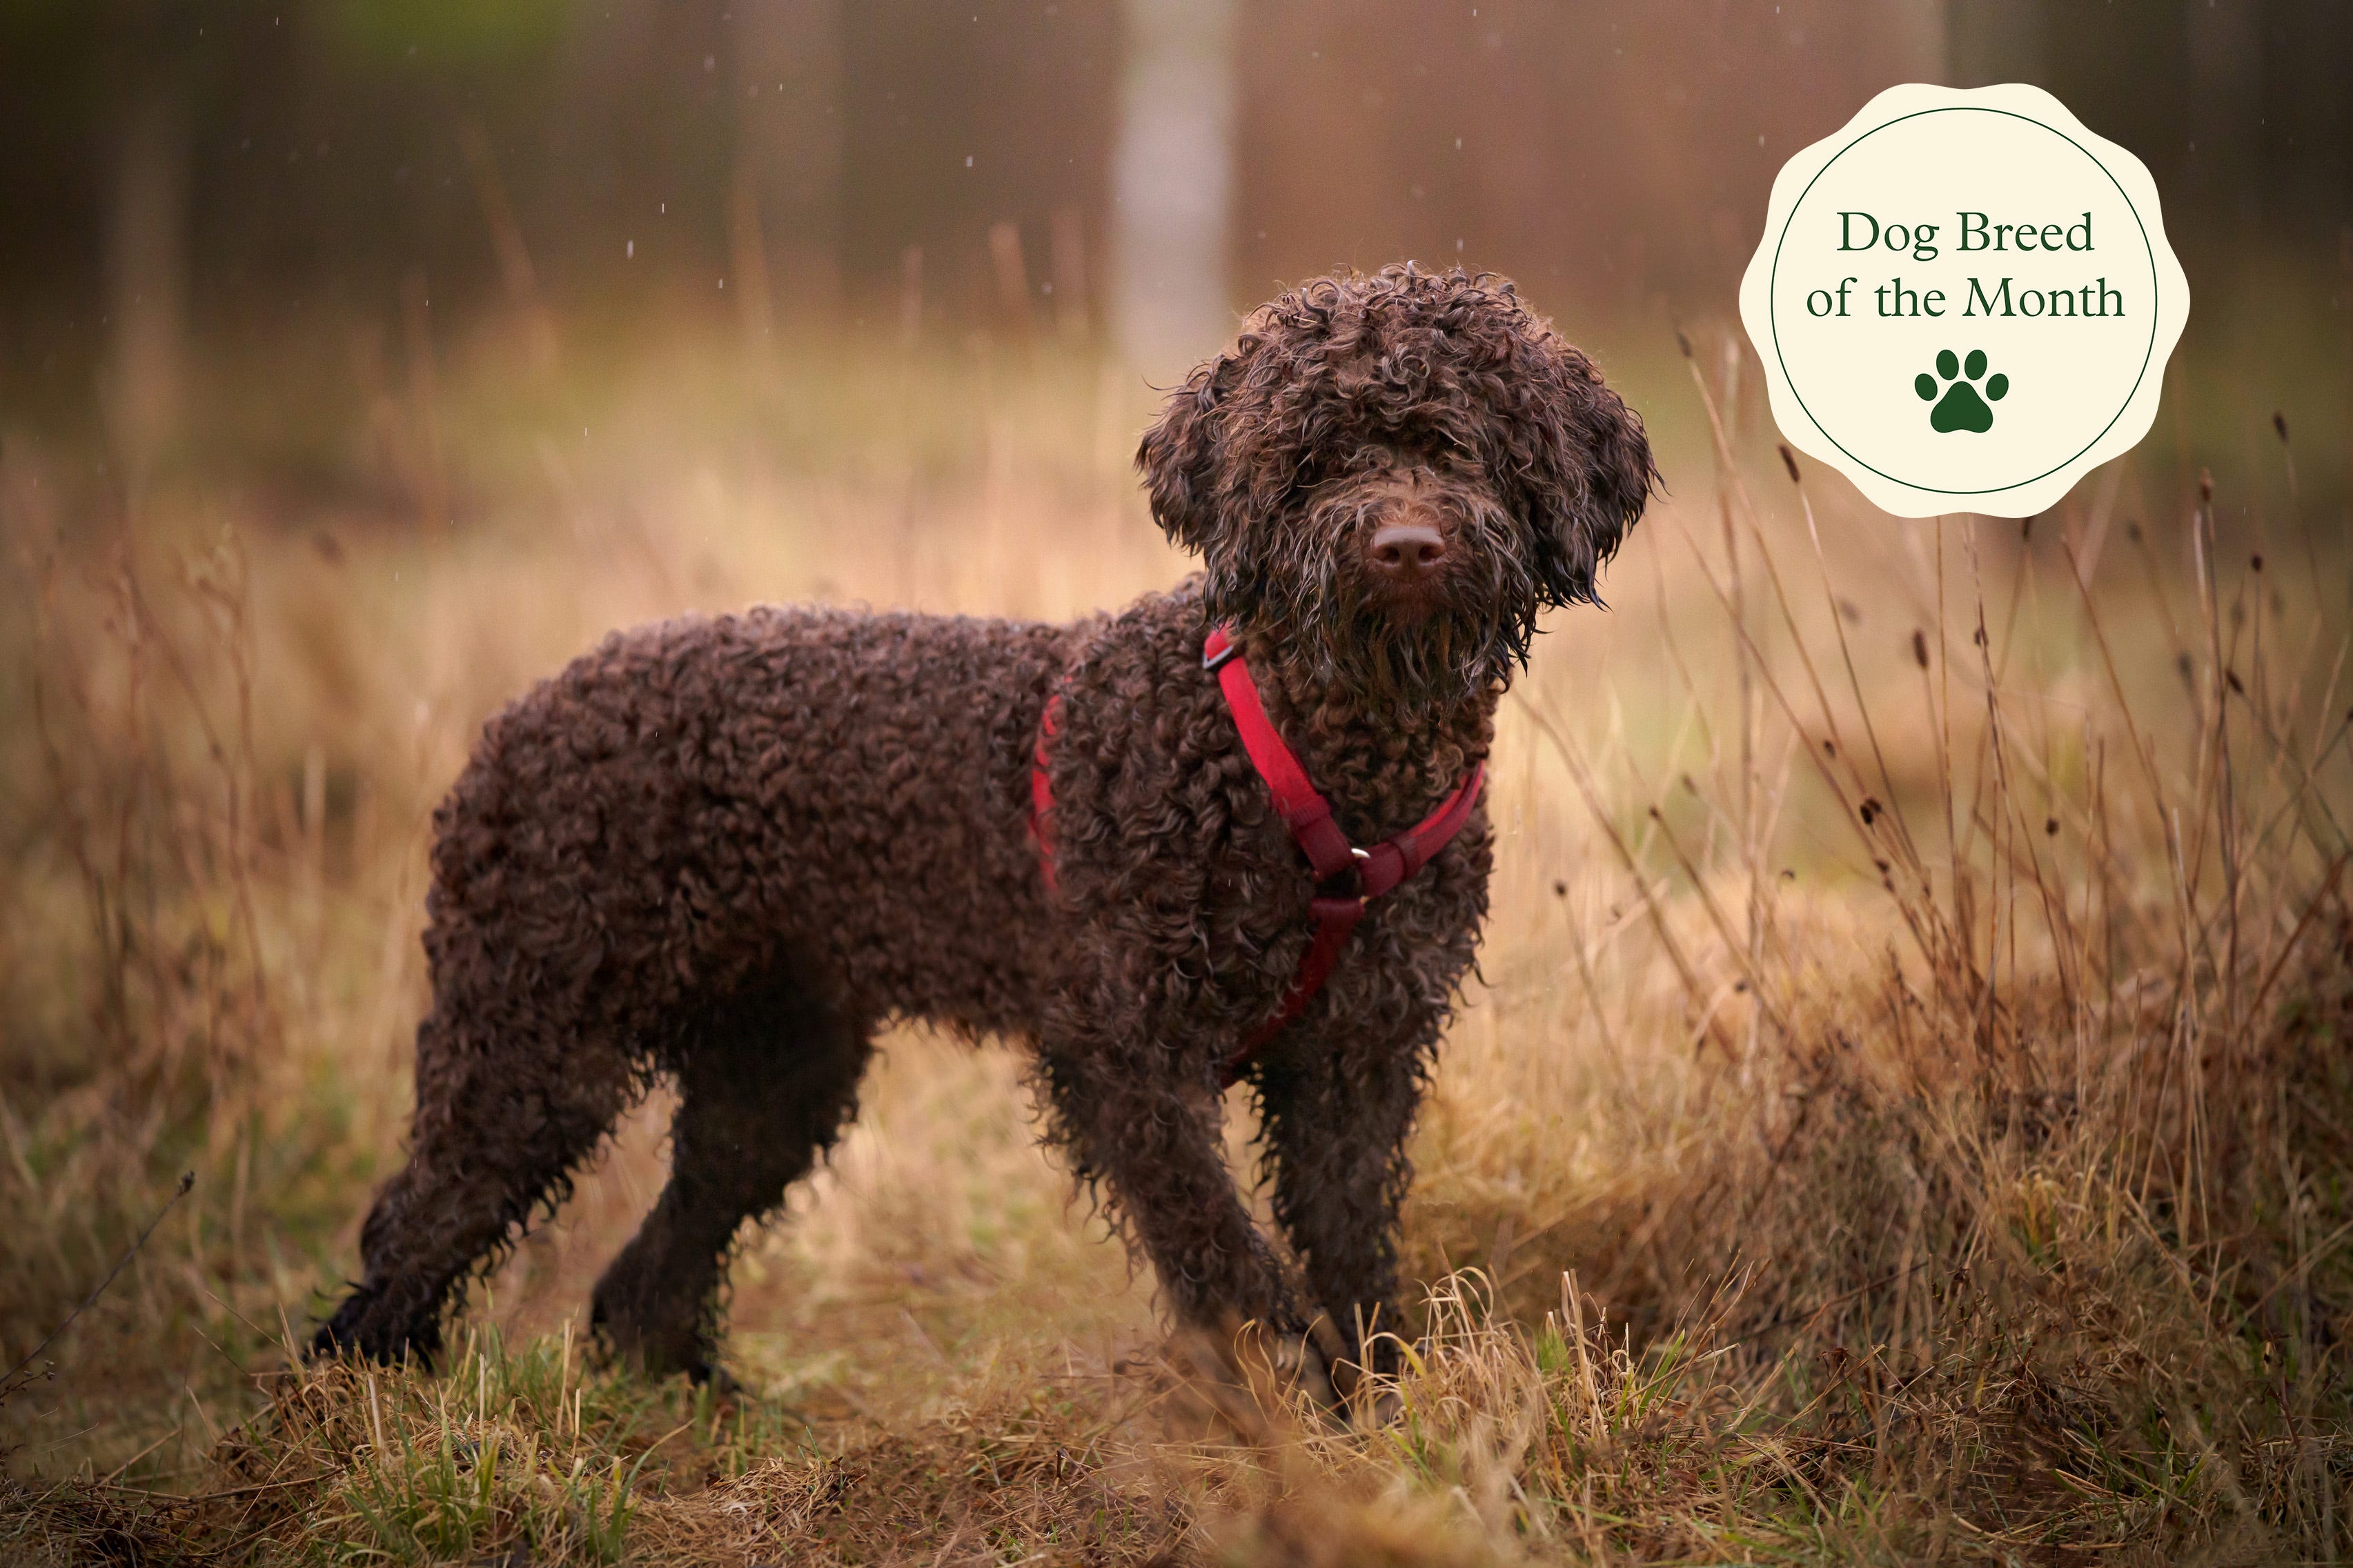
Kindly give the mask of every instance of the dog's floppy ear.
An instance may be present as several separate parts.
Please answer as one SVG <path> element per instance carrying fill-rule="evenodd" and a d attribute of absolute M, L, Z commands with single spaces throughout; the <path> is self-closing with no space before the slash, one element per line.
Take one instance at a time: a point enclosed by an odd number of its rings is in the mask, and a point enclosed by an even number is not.
<path fill-rule="evenodd" d="M 1537 530 L 1546 598 L 1555 604 L 1596 603 L 1596 575 L 1642 512 L 1659 479 L 1641 420 L 1604 382 L 1584 354 L 1548 332 L 1527 344 L 1512 378 L 1520 395 L 1510 466 L 1520 477 L 1528 521 Z"/>
<path fill-rule="evenodd" d="M 1230 483 L 1224 450 L 1227 403 L 1237 382 L 1240 355 L 1224 353 L 1194 369 L 1183 385 L 1168 395 L 1160 414 L 1143 437 L 1134 460 L 1145 477 L 1152 515 L 1174 542 L 1195 553 L 1205 552 L 1216 531 L 1224 491 Z"/>

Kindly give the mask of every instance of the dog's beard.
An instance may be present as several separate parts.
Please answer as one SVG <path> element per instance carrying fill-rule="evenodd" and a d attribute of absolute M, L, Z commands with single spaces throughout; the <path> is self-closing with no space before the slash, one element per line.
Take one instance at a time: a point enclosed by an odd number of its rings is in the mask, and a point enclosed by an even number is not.
<path fill-rule="evenodd" d="M 1528 656 L 1539 595 L 1533 572 L 1512 547 L 1511 523 L 1500 511 L 1481 506 L 1457 520 L 1450 540 L 1448 565 L 1430 595 L 1416 604 L 1387 591 L 1351 563 L 1359 554 L 1353 528 L 1309 530 L 1316 545 L 1251 570 L 1238 565 L 1208 574 L 1208 606 L 1215 618 L 1241 625 L 1275 647 L 1317 687 L 1345 690 L 1375 713 L 1401 716 L 1474 702 L 1506 686 Z"/>
<path fill-rule="evenodd" d="M 1355 608 L 1316 621 L 1316 633 L 1304 637 L 1297 646 L 1312 655 L 1316 682 L 1352 692 L 1375 712 L 1403 713 L 1460 706 L 1508 680 L 1513 662 L 1509 639 L 1496 620 L 1482 618 L 1462 606 L 1440 604 L 1409 622 L 1387 605 L 1359 601 Z"/>

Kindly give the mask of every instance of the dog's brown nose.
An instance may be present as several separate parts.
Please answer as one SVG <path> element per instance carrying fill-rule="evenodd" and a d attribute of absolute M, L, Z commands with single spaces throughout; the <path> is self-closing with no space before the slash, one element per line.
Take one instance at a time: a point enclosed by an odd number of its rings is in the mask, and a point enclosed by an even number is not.
<path fill-rule="evenodd" d="M 1368 546 L 1373 563 L 1378 571 L 1401 582 L 1412 582 L 1434 572 L 1443 561 L 1445 551 L 1443 537 L 1438 529 L 1426 521 L 1399 521 L 1384 523 L 1374 531 Z"/>

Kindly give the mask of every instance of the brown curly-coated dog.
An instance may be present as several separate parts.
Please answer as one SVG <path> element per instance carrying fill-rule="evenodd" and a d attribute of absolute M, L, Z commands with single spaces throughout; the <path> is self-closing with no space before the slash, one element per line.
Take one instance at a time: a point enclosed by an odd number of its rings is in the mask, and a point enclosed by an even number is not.
<path fill-rule="evenodd" d="M 1398 268 L 1321 279 L 1278 298 L 1170 397 L 1139 448 L 1155 518 L 1204 568 L 1176 589 L 1069 626 L 799 608 L 681 619 L 616 636 L 495 717 L 437 817 L 427 943 L 434 1001 L 419 1029 L 409 1163 L 379 1194 L 360 1237 L 365 1273 L 314 1342 L 381 1359 L 434 1352 L 452 1288 L 514 1242 L 655 1077 L 680 1091 L 669 1186 L 594 1291 L 594 1319 L 615 1349 L 656 1369 L 711 1373 L 725 1258 L 744 1221 L 772 1212 L 849 1120 L 878 1028 L 913 1019 L 1032 1046 L 1060 1142 L 1156 1273 L 1176 1317 L 1209 1328 L 1252 1321 L 1366 1361 L 1363 1324 L 1394 1324 L 1397 1217 L 1409 1181 L 1405 1142 L 1485 912 L 1493 845 L 1483 811 L 1418 875 L 1371 904 L 1322 992 L 1247 1068 L 1291 1262 L 1256 1228 L 1220 1154 L 1221 1068 L 1285 996 L 1310 940 L 1312 879 L 1202 658 L 1208 630 L 1233 626 L 1273 720 L 1356 845 L 1381 842 L 1419 822 L 1488 751 L 1493 712 L 1546 607 L 1595 600 L 1595 575 L 1644 507 L 1656 478 L 1641 421 L 1503 279 Z M 1032 746 L 1054 693 L 1052 888 L 1028 828 Z"/>

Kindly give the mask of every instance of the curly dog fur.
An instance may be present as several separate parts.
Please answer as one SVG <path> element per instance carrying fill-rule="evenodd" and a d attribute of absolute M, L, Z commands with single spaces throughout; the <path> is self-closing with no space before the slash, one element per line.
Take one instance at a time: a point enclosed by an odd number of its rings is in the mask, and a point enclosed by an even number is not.
<path fill-rule="evenodd" d="M 619 633 L 492 719 L 437 819 L 427 943 L 434 999 L 419 1029 L 409 1163 L 383 1188 L 361 1231 L 364 1276 L 317 1335 L 319 1350 L 431 1356 L 452 1289 L 513 1243 L 654 1078 L 678 1086 L 671 1178 L 649 1219 L 596 1287 L 593 1317 L 611 1346 L 655 1369 L 712 1373 L 725 1258 L 744 1222 L 773 1211 L 849 1119 L 877 1029 L 900 1019 L 1031 1046 L 1058 1141 L 1145 1258 L 1181 1321 L 1308 1333 L 1363 1363 L 1362 1324 L 1394 1321 L 1397 1220 L 1409 1178 L 1405 1142 L 1484 916 L 1493 844 L 1483 812 L 1418 876 L 1372 905 L 1325 989 L 1248 1069 L 1288 1258 L 1254 1225 L 1220 1155 L 1220 1065 L 1282 998 L 1310 937 L 1310 878 L 1200 658 L 1209 626 L 1234 625 L 1276 722 L 1359 845 L 1409 827 L 1489 749 L 1494 710 L 1546 607 L 1595 600 L 1595 574 L 1643 510 L 1656 479 L 1641 421 L 1503 279 L 1399 268 L 1321 279 L 1276 299 L 1169 397 L 1138 452 L 1155 519 L 1203 567 L 1176 589 L 1070 626 L 774 607 Z M 1050 893 L 1026 826 L 1030 752 L 1044 706 L 1059 690 L 1064 717 L 1050 755 L 1058 883 Z"/>

